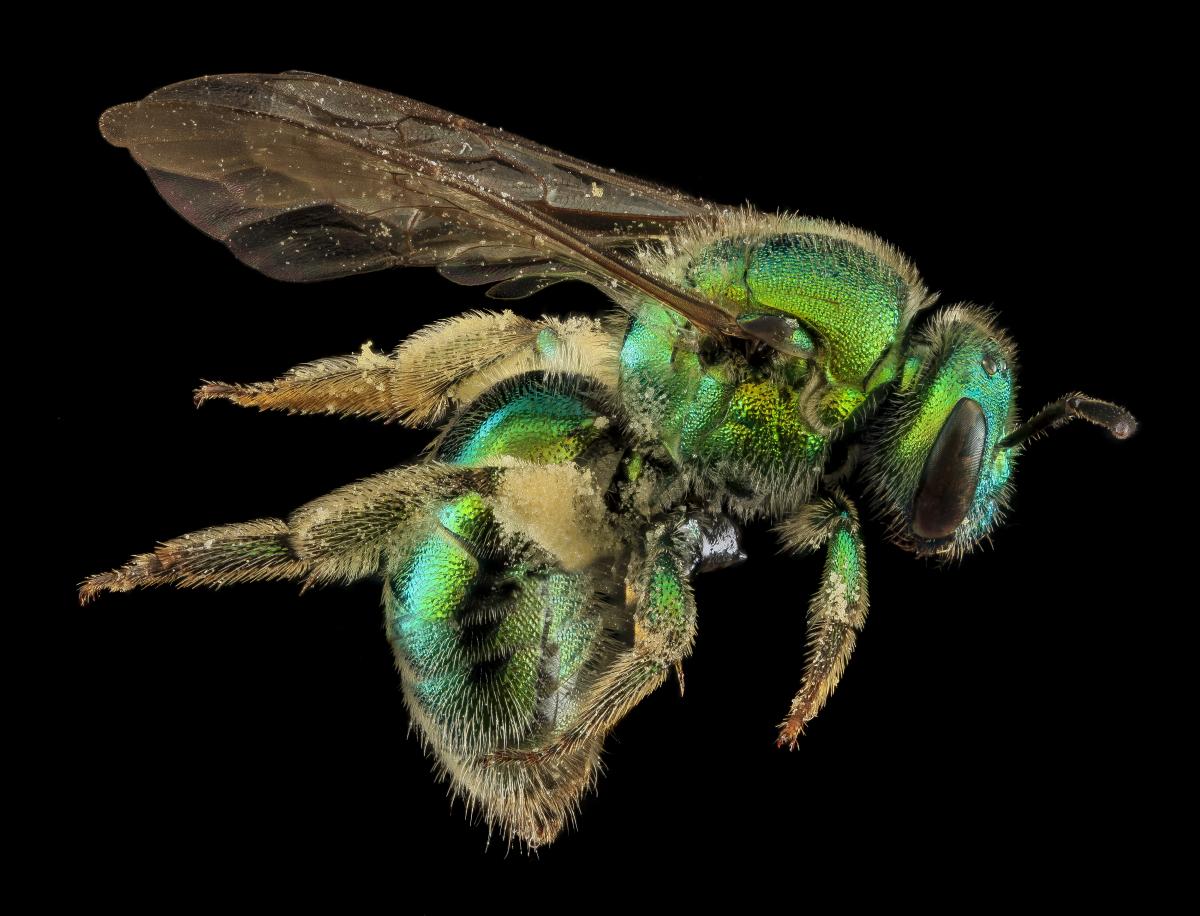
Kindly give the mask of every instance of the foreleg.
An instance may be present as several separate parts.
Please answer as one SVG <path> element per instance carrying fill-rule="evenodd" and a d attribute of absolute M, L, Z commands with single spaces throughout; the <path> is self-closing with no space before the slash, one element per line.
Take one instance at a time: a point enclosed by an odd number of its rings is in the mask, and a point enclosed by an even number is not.
<path fill-rule="evenodd" d="M 810 601 L 808 616 L 807 656 L 802 684 L 781 727 L 777 745 L 793 748 L 807 723 L 816 716 L 838 684 L 866 618 L 868 607 L 868 595 L 864 549 L 855 507 L 841 492 L 834 490 L 831 496 L 808 505 L 795 517 L 783 523 L 778 529 L 786 546 L 798 552 L 808 552 L 826 546 L 826 559 L 820 588 Z"/>

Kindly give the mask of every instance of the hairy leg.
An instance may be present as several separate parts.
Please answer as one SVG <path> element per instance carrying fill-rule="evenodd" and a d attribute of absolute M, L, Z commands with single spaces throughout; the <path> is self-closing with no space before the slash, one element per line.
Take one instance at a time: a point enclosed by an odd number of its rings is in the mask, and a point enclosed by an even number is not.
<path fill-rule="evenodd" d="M 242 384 L 207 382 L 195 391 L 195 404 L 222 399 L 241 405 L 296 413 L 370 417 L 417 426 L 433 424 L 501 380 L 533 370 L 589 375 L 608 385 L 616 385 L 618 337 L 599 320 L 575 317 L 532 320 L 508 312 L 471 312 L 432 324 L 413 335 L 389 354 L 374 350 L 369 342 L 359 353 L 317 360 L 296 367 L 273 381 Z"/>
<path fill-rule="evenodd" d="M 815 717 L 838 684 L 867 615 L 868 597 L 864 550 L 855 507 L 840 491 L 834 491 L 831 496 L 808 505 L 796 516 L 780 525 L 779 532 L 786 546 L 798 552 L 810 552 L 825 546 L 826 559 L 820 587 L 811 600 L 808 611 L 807 654 L 802 684 L 780 729 L 778 745 L 794 747 L 806 724 Z"/>
<path fill-rule="evenodd" d="M 686 525 L 674 528 L 661 528 L 648 535 L 646 557 L 629 587 L 629 600 L 634 606 L 634 647 L 618 656 L 592 687 L 574 718 L 574 723 L 550 744 L 530 749 L 501 751 L 484 759 L 485 765 L 515 760 L 538 763 L 562 758 L 604 737 L 630 710 L 664 683 L 673 669 L 677 673 L 682 691 L 682 663 L 693 647 L 696 630 L 696 607 L 688 579 L 701 553 L 700 529 Z"/>
<path fill-rule="evenodd" d="M 294 511 L 287 520 L 262 519 L 199 530 L 160 544 L 153 552 L 136 555 L 122 568 L 88 577 L 79 588 L 80 601 L 84 604 L 103 591 L 121 592 L 147 586 L 168 584 L 181 587 L 212 586 L 267 580 L 299 580 L 308 585 L 334 581 L 353 581 L 379 571 L 383 547 L 405 521 L 432 499 L 443 498 L 489 482 L 496 472 L 453 467 L 431 463 L 394 469 L 338 489 Z"/>

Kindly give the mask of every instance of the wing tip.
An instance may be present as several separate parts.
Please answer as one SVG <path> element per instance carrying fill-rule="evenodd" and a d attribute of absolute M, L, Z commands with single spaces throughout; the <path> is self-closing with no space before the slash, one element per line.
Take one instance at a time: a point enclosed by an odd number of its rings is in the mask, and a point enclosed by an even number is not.
<path fill-rule="evenodd" d="M 115 146 L 122 147 L 128 146 L 126 129 L 130 112 L 138 103 L 124 103 L 109 108 L 101 114 L 98 124 L 100 132 L 106 141 Z"/>

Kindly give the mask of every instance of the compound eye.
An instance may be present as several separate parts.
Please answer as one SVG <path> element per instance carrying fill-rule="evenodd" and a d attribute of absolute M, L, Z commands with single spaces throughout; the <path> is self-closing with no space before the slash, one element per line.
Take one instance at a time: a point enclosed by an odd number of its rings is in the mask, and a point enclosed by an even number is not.
<path fill-rule="evenodd" d="M 949 537 L 962 522 L 970 509 L 979 480 L 987 433 L 987 420 L 979 404 L 970 398 L 962 398 L 957 403 L 942 428 L 925 464 L 914 504 L 913 531 L 918 537 L 933 540 Z"/>

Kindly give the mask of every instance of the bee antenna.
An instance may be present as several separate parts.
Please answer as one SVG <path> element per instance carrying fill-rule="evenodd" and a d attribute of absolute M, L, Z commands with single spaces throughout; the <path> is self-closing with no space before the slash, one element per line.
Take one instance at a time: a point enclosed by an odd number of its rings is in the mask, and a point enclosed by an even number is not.
<path fill-rule="evenodd" d="M 1008 449 L 1028 442 L 1044 432 L 1048 432 L 1078 418 L 1105 428 L 1117 439 L 1127 439 L 1136 431 L 1138 424 L 1130 412 L 1120 406 L 1076 392 L 1068 395 L 1045 406 L 1029 420 L 997 443 L 998 449 Z"/>

